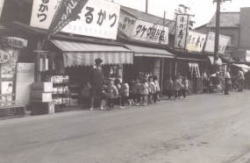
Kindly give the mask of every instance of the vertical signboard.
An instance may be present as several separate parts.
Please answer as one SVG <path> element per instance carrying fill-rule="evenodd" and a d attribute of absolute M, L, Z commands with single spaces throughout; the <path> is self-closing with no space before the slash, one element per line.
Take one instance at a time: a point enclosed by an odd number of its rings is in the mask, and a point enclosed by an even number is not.
<path fill-rule="evenodd" d="M 186 44 L 186 49 L 189 51 L 198 52 L 202 52 L 205 44 L 206 38 L 206 34 L 199 33 L 194 31 L 190 31 L 189 30 L 187 39 Z"/>
<path fill-rule="evenodd" d="M 6 0 L 0 0 L 0 17 L 1 19 L 2 9 L 3 11 L 4 1 Z"/>
<path fill-rule="evenodd" d="M 188 33 L 188 23 L 189 15 L 185 14 L 177 14 L 176 17 L 176 25 L 175 42 L 175 48 L 181 48 L 181 49 L 185 48 L 186 40 Z"/>
<path fill-rule="evenodd" d="M 205 51 L 208 52 L 214 53 L 215 36 L 215 33 L 213 32 L 209 32 L 207 38 L 206 46 L 205 47 Z M 219 37 L 219 48 L 218 53 L 223 54 L 225 53 L 226 48 L 228 45 L 230 41 L 230 37 L 229 36 L 221 35 Z"/>
<path fill-rule="evenodd" d="M 134 28 L 136 20 L 137 20 L 136 18 L 129 15 L 123 12 L 122 13 L 122 9 L 121 11 L 119 21 L 119 28 L 118 26 L 119 32 L 121 32 L 127 36 L 130 37 Z"/>
<path fill-rule="evenodd" d="M 31 17 L 30 26 L 31 26 L 44 29 L 49 29 L 49 27 L 52 21 L 53 17 L 55 14 L 58 7 L 61 2 L 61 0 L 33 0 L 32 12 Z"/>

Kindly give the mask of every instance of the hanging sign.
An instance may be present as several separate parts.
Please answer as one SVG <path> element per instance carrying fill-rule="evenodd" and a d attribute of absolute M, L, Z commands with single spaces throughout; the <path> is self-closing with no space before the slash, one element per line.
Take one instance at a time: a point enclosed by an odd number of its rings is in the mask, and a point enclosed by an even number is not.
<path fill-rule="evenodd" d="M 119 21 L 119 32 L 121 32 L 127 36 L 130 37 L 134 28 L 136 20 L 137 20 L 136 18 L 131 16 L 127 14 L 121 10 Z"/>
<path fill-rule="evenodd" d="M 185 48 L 186 39 L 188 34 L 188 25 L 189 19 L 188 21 L 189 17 L 187 14 L 177 14 L 176 17 L 176 26 L 175 41 L 175 45 L 174 43 L 175 48 L 183 48 L 181 49 Z"/>
<path fill-rule="evenodd" d="M 186 48 L 189 51 L 198 52 L 202 52 L 203 49 L 205 44 L 206 38 L 206 34 L 204 34 L 192 31 L 189 31 L 188 34 Z"/>
<path fill-rule="evenodd" d="M 104 38 L 109 39 L 116 39 L 117 35 L 119 20 L 120 10 L 120 6 L 117 4 L 102 0 L 89 0 L 79 15 L 79 19 L 76 20 L 69 23 L 62 31 L 64 32 L 81 35 Z"/>
<path fill-rule="evenodd" d="M 1 39 L 2 43 L 4 43 L 6 46 L 6 44 L 10 47 L 15 48 L 19 48 L 17 49 L 27 47 L 28 43 L 29 42 L 25 39 L 17 37 L 5 37 Z"/>
<path fill-rule="evenodd" d="M 1 16 L 4 4 L 5 0 L 0 0 L 0 19 L 1 17 Z"/>
<path fill-rule="evenodd" d="M 30 26 L 45 29 L 49 29 L 51 23 L 54 15 L 55 15 L 56 12 L 58 7 L 62 0 L 33 0 L 32 12 L 31 17 Z"/>
<path fill-rule="evenodd" d="M 62 0 L 55 14 L 49 29 L 49 34 L 54 34 L 57 32 L 58 32 L 70 22 L 76 20 L 80 18 L 78 15 L 81 11 L 83 7 L 87 2 L 89 0 Z"/>
<path fill-rule="evenodd" d="M 209 32 L 207 38 L 206 46 L 205 47 L 205 51 L 208 52 L 214 53 L 215 36 L 215 33 L 213 32 Z M 230 41 L 230 37 L 229 36 L 221 35 L 219 37 L 219 46 L 218 53 L 223 54 L 225 53 L 226 48 L 228 45 Z"/>

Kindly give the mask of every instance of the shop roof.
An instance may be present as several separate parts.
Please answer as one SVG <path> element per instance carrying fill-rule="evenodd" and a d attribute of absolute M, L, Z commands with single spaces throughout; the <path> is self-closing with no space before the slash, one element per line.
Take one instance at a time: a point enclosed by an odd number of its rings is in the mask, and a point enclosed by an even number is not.
<path fill-rule="evenodd" d="M 238 28 L 240 24 L 240 12 L 221 12 L 220 21 L 220 26 L 223 27 L 227 27 Z M 215 27 L 216 18 L 215 14 L 207 25 L 207 27 L 213 27 L 211 28 Z"/>
<path fill-rule="evenodd" d="M 163 25 L 163 23 L 164 19 L 161 17 L 150 14 L 145 13 L 145 12 L 130 8 L 129 7 L 121 6 L 121 11 L 125 12 L 133 16 L 138 19 L 153 23 L 161 25 Z M 165 26 L 169 27 L 170 34 L 174 34 L 175 28 L 175 21 L 167 19 L 165 19 Z"/>

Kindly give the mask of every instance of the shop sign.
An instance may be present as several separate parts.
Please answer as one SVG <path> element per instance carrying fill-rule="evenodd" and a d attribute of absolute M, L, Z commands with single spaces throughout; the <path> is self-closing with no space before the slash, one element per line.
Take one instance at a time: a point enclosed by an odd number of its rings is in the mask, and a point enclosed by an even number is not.
<path fill-rule="evenodd" d="M 85 6 L 80 14 L 79 13 L 80 18 L 76 20 L 69 23 L 62 31 L 64 32 L 81 35 L 96 37 L 99 37 L 109 39 L 116 39 L 117 35 L 119 20 L 120 10 L 120 6 L 117 4 L 102 0 L 89 0 Z"/>
<path fill-rule="evenodd" d="M 0 0 L 0 19 L 1 17 L 1 16 L 4 4 L 5 0 Z"/>
<path fill-rule="evenodd" d="M 135 25 L 136 20 L 137 19 L 121 11 L 120 17 L 119 20 L 119 32 L 121 32 L 127 36 L 130 36 L 132 32 Z"/>
<path fill-rule="evenodd" d="M 188 23 L 189 19 L 187 14 L 177 14 L 176 17 L 176 25 L 175 42 L 175 48 L 181 48 L 181 49 L 185 48 L 186 39 L 188 35 Z"/>
<path fill-rule="evenodd" d="M 214 53 L 215 36 L 215 33 L 213 32 L 209 32 L 207 38 L 206 46 L 205 47 L 205 51 L 208 52 Z M 230 41 L 230 37 L 229 36 L 221 35 L 219 37 L 219 46 L 218 53 L 223 54 L 225 53 L 226 48 L 228 45 Z"/>
<path fill-rule="evenodd" d="M 137 20 L 136 22 L 133 30 L 131 36 L 132 39 L 141 40 L 141 41 L 158 43 L 167 45 L 169 40 L 168 35 L 169 35 L 169 31 L 168 27 L 164 27 L 164 26 L 147 22 L 141 20 Z"/>
<path fill-rule="evenodd" d="M 202 52 L 203 48 L 205 44 L 206 39 L 206 35 L 204 34 L 192 31 L 189 31 L 187 39 L 186 49 L 189 51 L 200 52 Z"/>
<path fill-rule="evenodd" d="M 27 47 L 28 43 L 29 42 L 25 39 L 17 37 L 6 37 L 2 39 L 3 43 L 8 45 L 9 47 L 18 48 L 22 48 Z"/>
<path fill-rule="evenodd" d="M 10 60 L 10 56 L 8 52 L 1 50 L 0 51 L 0 64 L 6 63 Z"/>
<path fill-rule="evenodd" d="M 89 0 L 65 0 L 61 2 L 54 16 L 51 24 L 49 30 L 50 33 L 48 34 L 54 34 L 57 32 L 58 32 L 70 22 L 75 20 L 79 18 L 78 14 L 80 13 L 83 7 L 87 2 Z"/>
<path fill-rule="evenodd" d="M 32 12 L 31 17 L 30 26 L 45 29 L 49 29 L 49 27 L 52 21 L 53 17 L 54 16 L 61 1 L 62 0 L 33 0 Z"/>

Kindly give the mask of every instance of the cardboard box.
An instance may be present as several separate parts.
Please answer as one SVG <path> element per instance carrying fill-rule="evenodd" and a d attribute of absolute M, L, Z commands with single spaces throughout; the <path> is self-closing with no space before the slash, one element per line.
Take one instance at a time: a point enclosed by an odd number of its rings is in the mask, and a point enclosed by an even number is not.
<path fill-rule="evenodd" d="M 33 83 L 31 86 L 31 89 L 34 90 L 40 90 L 42 92 L 53 92 L 53 83 L 51 82 L 35 82 L 37 83 Z"/>
<path fill-rule="evenodd" d="M 31 101 L 42 102 L 52 102 L 52 93 L 45 93 L 40 91 L 42 90 L 32 90 L 31 93 L 30 98 L 31 96 Z"/>

